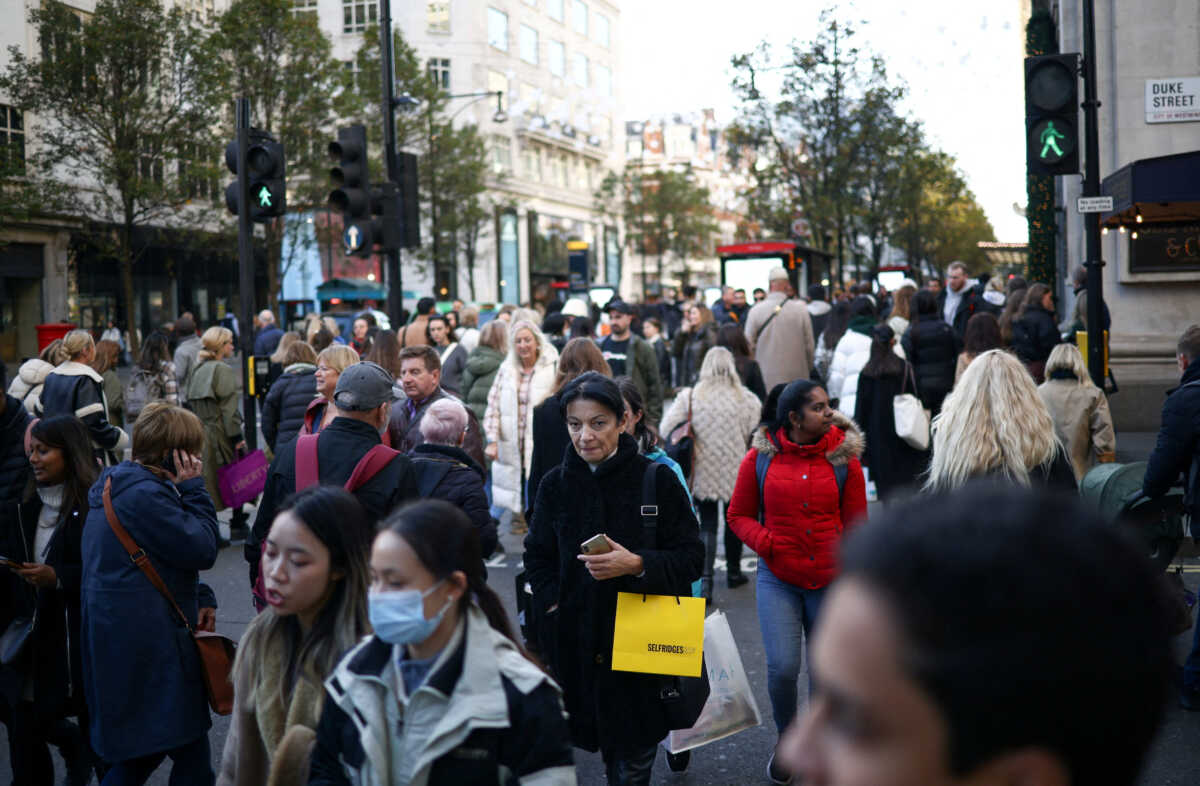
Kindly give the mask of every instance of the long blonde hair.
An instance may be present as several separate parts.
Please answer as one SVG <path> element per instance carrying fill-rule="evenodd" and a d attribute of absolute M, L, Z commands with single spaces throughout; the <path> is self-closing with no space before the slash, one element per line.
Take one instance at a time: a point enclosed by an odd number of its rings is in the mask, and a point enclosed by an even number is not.
<path fill-rule="evenodd" d="M 225 343 L 233 341 L 233 332 L 226 327 L 214 326 L 207 329 L 202 336 L 202 347 L 197 356 L 199 361 L 204 361 L 218 359 Z"/>
<path fill-rule="evenodd" d="M 1027 370 L 1014 356 L 1001 350 L 992 350 L 981 354 L 973 360 L 943 404 L 941 412 L 933 421 L 933 456 L 925 489 L 929 491 L 953 490 L 976 476 L 997 475 L 1022 485 L 1029 485 L 1029 471 L 1052 462 L 1059 447 L 1053 421 Z"/>
<path fill-rule="evenodd" d="M 1081 353 L 1076 345 L 1068 343 L 1060 343 L 1051 351 L 1045 366 L 1045 374 L 1048 381 L 1052 372 L 1058 370 L 1065 370 L 1071 372 L 1083 387 L 1094 386 Z"/>
<path fill-rule="evenodd" d="M 694 397 L 703 397 L 729 395 L 735 401 L 740 401 L 744 388 L 739 377 L 733 355 L 727 348 L 718 346 L 710 349 L 705 355 L 693 393 Z"/>

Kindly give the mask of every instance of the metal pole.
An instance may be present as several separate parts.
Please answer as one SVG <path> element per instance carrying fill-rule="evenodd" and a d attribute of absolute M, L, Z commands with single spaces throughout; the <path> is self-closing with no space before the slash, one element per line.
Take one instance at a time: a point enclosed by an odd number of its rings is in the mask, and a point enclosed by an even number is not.
<path fill-rule="evenodd" d="M 385 164 L 388 182 L 398 183 L 399 179 L 395 132 L 394 59 L 392 21 L 390 9 L 390 0 L 381 0 L 381 61 L 383 136 Z M 388 287 L 387 310 L 394 329 L 399 329 L 403 307 L 403 293 L 399 249 L 385 251 L 385 277 Z"/>
<path fill-rule="evenodd" d="M 250 101 L 246 98 L 237 98 L 236 103 L 236 123 L 238 188 L 239 192 L 238 205 L 239 314 L 243 380 L 243 434 L 249 451 L 257 448 L 257 433 L 255 399 L 251 392 L 254 381 L 253 356 L 254 334 L 253 328 L 254 286 L 253 230 L 249 212 L 250 190 L 247 157 L 250 138 Z"/>
<path fill-rule="evenodd" d="M 1104 378 L 1103 271 L 1104 263 L 1101 257 L 1100 213 L 1087 213 L 1086 218 L 1087 322 L 1088 352 L 1087 362 L 1090 376 L 1097 387 L 1104 388 Z M 1100 172 L 1097 110 L 1100 105 L 1097 99 L 1097 89 L 1094 0 L 1083 0 L 1083 43 L 1085 142 L 1085 174 L 1083 190 L 1084 196 L 1100 196 Z"/>

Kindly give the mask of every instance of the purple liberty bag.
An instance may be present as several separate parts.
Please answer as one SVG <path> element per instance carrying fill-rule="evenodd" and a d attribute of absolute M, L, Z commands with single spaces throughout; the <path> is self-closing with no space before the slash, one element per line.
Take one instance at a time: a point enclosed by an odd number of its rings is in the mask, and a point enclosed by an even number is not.
<path fill-rule="evenodd" d="M 256 450 L 227 465 L 218 468 L 218 489 L 225 506 L 234 508 L 253 501 L 263 491 L 268 473 L 268 462 L 262 450 Z"/>

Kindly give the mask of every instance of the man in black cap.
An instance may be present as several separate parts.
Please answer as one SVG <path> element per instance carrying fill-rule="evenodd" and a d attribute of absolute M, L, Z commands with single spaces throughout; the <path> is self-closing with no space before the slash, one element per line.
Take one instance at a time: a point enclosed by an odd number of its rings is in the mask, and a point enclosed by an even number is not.
<path fill-rule="evenodd" d="M 605 308 L 609 315 L 611 332 L 600 344 L 600 348 L 614 376 L 628 376 L 632 378 L 642 397 L 648 419 L 656 425 L 662 417 L 663 397 L 663 386 L 659 373 L 656 353 L 649 343 L 632 332 L 631 328 L 634 312 L 631 305 L 619 299 L 612 299 Z"/>
<path fill-rule="evenodd" d="M 321 486 L 345 486 L 359 463 L 373 448 L 382 444 L 381 436 L 388 428 L 393 397 L 393 378 L 389 372 L 373 362 L 361 362 L 348 367 L 339 376 L 333 398 L 339 414 L 318 436 L 315 473 Z M 245 543 L 245 557 L 251 565 L 251 582 L 256 575 L 261 548 L 276 513 L 285 499 L 297 490 L 297 447 L 302 437 L 280 447 L 271 465 L 252 530 Z M 396 451 L 389 461 L 358 487 L 351 489 L 373 519 L 381 519 L 403 502 L 417 496 L 416 480 L 410 458 Z"/>

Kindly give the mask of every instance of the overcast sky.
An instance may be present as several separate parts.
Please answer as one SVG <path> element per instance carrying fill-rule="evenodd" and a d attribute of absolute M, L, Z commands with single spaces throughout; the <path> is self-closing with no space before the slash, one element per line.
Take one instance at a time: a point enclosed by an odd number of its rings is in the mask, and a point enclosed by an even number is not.
<path fill-rule="evenodd" d="M 909 86 L 908 110 L 923 121 L 933 144 L 954 155 L 1001 241 L 1026 242 L 1027 223 L 1013 211 L 1013 203 L 1025 204 L 1023 89 L 1023 26 L 1017 2 L 965 3 L 960 0 L 924 0 L 915 4 L 887 0 L 860 0 L 842 4 L 838 17 L 859 23 L 860 47 L 883 54 L 892 77 L 901 79 Z M 631 118 L 714 107 L 721 123 L 732 120 L 734 103 L 729 86 L 729 56 L 750 50 L 766 38 L 781 56 L 789 40 L 809 41 L 817 32 L 819 12 L 829 0 L 628 0 L 620 3 L 620 28 L 624 64 L 621 90 Z"/>

